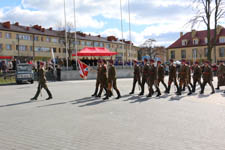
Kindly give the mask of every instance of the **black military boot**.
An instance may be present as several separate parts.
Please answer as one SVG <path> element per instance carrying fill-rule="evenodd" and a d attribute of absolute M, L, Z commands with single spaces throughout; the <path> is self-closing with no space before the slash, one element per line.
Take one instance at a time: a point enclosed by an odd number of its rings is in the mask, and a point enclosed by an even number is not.
<path fill-rule="evenodd" d="M 38 98 L 34 97 L 29 100 L 38 100 L 36 99 Z"/>
<path fill-rule="evenodd" d="M 109 98 L 109 92 L 107 90 L 106 95 L 103 99 L 104 100 L 110 99 Z"/>
<path fill-rule="evenodd" d="M 185 91 L 186 90 L 186 86 L 183 86 L 182 91 Z"/>
<path fill-rule="evenodd" d="M 189 85 L 188 88 L 189 92 L 188 95 L 191 95 L 192 93 L 192 91 Z"/>
<path fill-rule="evenodd" d="M 116 99 L 120 99 L 121 97 L 121 96 L 120 92 L 117 90 L 116 89 L 117 95 Z"/>
<path fill-rule="evenodd" d="M 92 98 L 93 97 L 97 95 L 98 88 L 96 88 L 94 94 L 92 94 Z"/>
<path fill-rule="evenodd" d="M 158 97 L 162 94 L 161 93 L 159 89 L 158 87 L 157 90 L 158 93 L 156 97 Z"/>
<path fill-rule="evenodd" d="M 178 87 L 177 93 L 175 94 L 180 95 L 181 95 L 181 93 L 182 87 Z"/>
<path fill-rule="evenodd" d="M 47 92 L 49 97 L 45 100 L 49 100 L 53 98 L 51 93 L 48 88 L 47 90 L 46 88 L 46 92 Z"/>
<path fill-rule="evenodd" d="M 205 86 L 202 86 L 202 88 L 200 94 L 204 94 L 204 90 Z"/>
<path fill-rule="evenodd" d="M 145 97 L 152 97 L 152 94 L 150 93 Z"/>
<path fill-rule="evenodd" d="M 170 91 L 171 85 L 169 85 L 165 93 L 168 93 L 169 95 Z"/>
<path fill-rule="evenodd" d="M 220 88 L 221 87 L 217 86 L 216 90 L 220 90 Z"/>

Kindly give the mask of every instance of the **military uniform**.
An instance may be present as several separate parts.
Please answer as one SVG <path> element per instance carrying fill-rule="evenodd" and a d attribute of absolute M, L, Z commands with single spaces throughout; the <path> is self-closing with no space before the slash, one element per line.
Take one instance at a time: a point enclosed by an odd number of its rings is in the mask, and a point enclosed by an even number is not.
<path fill-rule="evenodd" d="M 95 91 L 93 95 L 91 96 L 97 96 L 99 86 L 101 82 L 101 67 L 99 64 L 97 68 L 97 73 L 96 84 Z"/>
<path fill-rule="evenodd" d="M 177 74 L 176 76 L 176 66 L 175 65 L 171 63 L 169 67 L 169 76 L 168 87 L 168 91 L 167 89 L 166 93 L 170 93 L 171 85 L 174 81 L 174 83 L 177 89 L 177 93 L 179 89 L 178 86 L 176 78 Z"/>
<path fill-rule="evenodd" d="M 195 92 L 196 88 L 196 83 L 198 83 L 202 89 L 201 77 L 202 75 L 202 70 L 200 66 L 198 65 L 196 66 L 194 66 L 193 77 L 193 87 L 192 92 Z"/>
<path fill-rule="evenodd" d="M 193 88 L 193 86 L 191 82 L 191 69 L 189 65 L 188 64 L 184 65 L 186 66 L 187 74 L 187 78 L 186 82 L 183 87 L 183 91 L 185 91 L 185 87 L 189 85 Z"/>
<path fill-rule="evenodd" d="M 160 81 L 162 83 L 166 90 L 164 91 L 167 91 L 167 86 L 164 81 L 164 69 L 163 65 L 159 64 L 157 67 L 157 79 L 158 83 L 157 83 L 159 87 Z"/>
<path fill-rule="evenodd" d="M 149 65 L 147 64 L 146 63 L 143 67 L 142 72 L 142 76 L 141 89 L 141 93 L 138 95 L 143 95 L 144 94 L 145 84 L 146 82 L 148 85 L 148 81 L 149 75 L 148 76 L 149 70 Z"/>
<path fill-rule="evenodd" d="M 151 97 L 152 96 L 154 92 L 153 89 L 153 85 L 154 85 L 158 93 L 157 96 L 160 96 L 161 94 L 160 90 L 158 86 L 157 79 L 157 70 L 155 66 L 153 65 L 155 64 L 151 64 L 149 67 L 149 76 L 148 81 L 149 89 L 149 93 L 147 97 Z"/>
<path fill-rule="evenodd" d="M 101 95 L 104 88 L 106 92 L 106 96 L 108 94 L 107 91 L 107 85 L 108 87 L 107 78 L 107 68 L 105 64 L 102 64 L 101 66 L 99 76 L 100 74 L 99 80 L 100 78 L 99 82 L 100 80 L 100 90 L 97 96 L 97 97 L 101 97 Z"/>
<path fill-rule="evenodd" d="M 119 99 L 121 96 L 119 91 L 117 87 L 116 78 L 116 74 L 115 67 L 111 64 L 110 63 L 108 70 L 108 92 L 111 93 L 112 93 L 111 88 L 112 90 L 112 86 L 113 88 L 116 92 L 117 94 L 117 98 L 115 99 Z"/>
<path fill-rule="evenodd" d="M 212 71 L 210 66 L 205 66 L 203 72 L 203 80 L 202 89 L 200 93 L 203 94 L 204 92 L 205 87 L 207 83 L 209 84 L 212 90 L 211 94 L 215 93 L 215 91 L 212 83 L 213 79 Z"/>
<path fill-rule="evenodd" d="M 135 90 L 136 83 L 138 82 L 139 86 L 141 86 L 141 82 L 140 77 L 141 76 L 140 69 L 139 65 L 135 64 L 134 67 L 134 72 L 133 83 L 132 92 L 131 90 L 130 94 L 133 94 Z"/>
<path fill-rule="evenodd" d="M 218 81 L 216 90 L 217 89 L 218 91 L 220 86 L 224 86 L 224 81 L 225 83 L 224 79 L 225 81 L 225 65 L 224 64 L 220 64 L 217 72 L 217 75 Z"/>
<path fill-rule="evenodd" d="M 190 87 L 188 81 L 189 83 L 189 75 L 190 77 L 189 73 L 188 68 L 185 64 L 182 64 L 180 70 L 179 75 L 178 73 L 179 83 L 179 89 L 177 93 L 179 95 L 181 95 L 181 90 L 183 86 L 187 85 L 187 86 L 189 90 L 188 96 L 189 95 L 193 92 L 192 91 Z"/>
<path fill-rule="evenodd" d="M 40 93 L 42 88 L 44 88 L 46 91 L 49 97 L 45 100 L 47 100 L 52 99 L 52 95 L 47 86 L 46 81 L 45 72 L 43 68 L 40 68 L 38 73 L 39 77 L 38 78 L 39 82 L 36 94 L 35 95 L 31 100 L 37 100 L 38 97 Z"/>

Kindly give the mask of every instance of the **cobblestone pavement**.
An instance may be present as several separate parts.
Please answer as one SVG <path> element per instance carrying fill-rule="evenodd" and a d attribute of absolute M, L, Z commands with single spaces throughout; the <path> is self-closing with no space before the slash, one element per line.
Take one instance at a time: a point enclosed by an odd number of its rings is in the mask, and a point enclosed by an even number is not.
<path fill-rule="evenodd" d="M 138 97 L 139 90 L 137 86 L 135 95 L 128 95 L 131 89 L 132 79 L 120 79 L 117 83 L 123 97 L 118 100 L 115 99 L 116 95 L 107 101 L 100 100 L 102 99 L 90 97 L 94 89 L 95 81 L 77 81 L 53 82 L 47 83 L 54 96 L 53 100 L 47 101 L 43 100 L 48 96 L 43 89 L 42 94 L 37 101 L 33 102 L 29 100 L 36 93 L 37 83 L 29 84 L 5 86 L 0 86 L 0 150 L 184 150 L 182 149 L 191 150 L 225 150 L 225 98 L 222 90 L 216 92 L 216 94 L 210 95 L 210 87 L 206 87 L 205 95 L 200 95 L 197 93 L 187 97 L 187 91 L 181 96 L 174 95 L 174 87 L 172 87 L 172 93 L 167 95 L 163 94 L 160 98 L 152 97 L 154 98 Z M 160 87 L 163 92 L 164 87 Z M 214 84 L 216 87 L 216 78 Z M 197 92 L 200 91 L 198 86 Z M 225 86 L 221 88 L 225 90 Z"/>

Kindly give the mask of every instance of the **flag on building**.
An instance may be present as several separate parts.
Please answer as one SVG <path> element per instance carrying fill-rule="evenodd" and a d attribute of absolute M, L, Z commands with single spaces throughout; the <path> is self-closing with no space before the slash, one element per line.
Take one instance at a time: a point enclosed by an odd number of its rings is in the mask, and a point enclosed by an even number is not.
<path fill-rule="evenodd" d="M 79 73 L 80 71 L 80 77 L 84 79 L 87 79 L 88 73 L 88 65 L 85 64 L 78 59 L 78 62 L 80 70 Z"/>

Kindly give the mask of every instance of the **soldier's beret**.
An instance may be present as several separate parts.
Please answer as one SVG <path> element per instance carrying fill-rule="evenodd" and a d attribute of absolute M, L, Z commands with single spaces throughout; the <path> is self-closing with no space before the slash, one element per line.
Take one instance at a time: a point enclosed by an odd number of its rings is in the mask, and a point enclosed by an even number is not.
<path fill-rule="evenodd" d="M 148 59 L 146 58 L 144 58 L 144 61 L 148 61 Z"/>
<path fill-rule="evenodd" d="M 199 64 L 198 60 L 197 62 L 196 60 L 195 64 Z"/>
<path fill-rule="evenodd" d="M 45 62 L 40 62 L 40 66 L 41 64 L 43 67 L 44 63 Z"/>
<path fill-rule="evenodd" d="M 182 63 L 185 63 L 185 60 L 181 60 Z"/>
<path fill-rule="evenodd" d="M 137 63 L 137 60 L 134 59 L 133 62 L 136 63 Z"/>
<path fill-rule="evenodd" d="M 113 60 L 109 60 L 109 63 L 113 64 Z"/>
<path fill-rule="evenodd" d="M 205 61 L 206 65 L 207 64 L 211 63 L 209 61 Z"/>
<path fill-rule="evenodd" d="M 154 60 L 153 59 L 149 59 L 151 60 L 149 61 L 154 63 Z"/>
<path fill-rule="evenodd" d="M 174 62 L 174 60 L 172 59 L 170 59 L 170 62 Z"/>
<path fill-rule="evenodd" d="M 99 63 L 103 62 L 99 59 L 98 62 Z"/>
<path fill-rule="evenodd" d="M 106 63 L 106 60 L 104 59 L 101 61 L 104 63 Z"/>
<path fill-rule="evenodd" d="M 157 61 L 158 64 L 161 64 L 161 61 Z"/>

